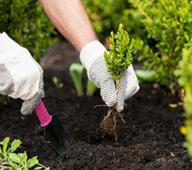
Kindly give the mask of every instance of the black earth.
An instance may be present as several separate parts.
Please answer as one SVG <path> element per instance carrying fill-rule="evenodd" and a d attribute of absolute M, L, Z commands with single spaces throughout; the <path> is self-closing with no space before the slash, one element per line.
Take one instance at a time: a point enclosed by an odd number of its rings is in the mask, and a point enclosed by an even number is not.
<path fill-rule="evenodd" d="M 17 138 L 22 139 L 23 145 L 22 150 L 27 150 L 30 156 L 34 155 L 38 155 L 40 162 L 51 168 L 51 170 L 192 170 L 192 162 L 183 146 L 184 139 L 180 133 L 179 128 L 183 122 L 182 115 L 183 111 L 181 106 L 170 107 L 170 104 L 179 102 L 178 98 L 171 96 L 166 89 L 155 84 L 141 84 L 141 89 L 136 95 L 126 102 L 124 113 L 124 118 L 126 122 L 120 125 L 121 133 L 117 142 L 114 142 L 114 138 L 104 137 L 98 132 L 99 124 L 107 110 L 107 107 L 96 107 L 94 106 L 103 104 L 98 92 L 92 97 L 77 97 L 74 90 L 74 87 L 68 73 L 68 67 L 73 61 L 78 62 L 77 55 L 73 48 L 66 43 L 62 42 L 51 49 L 45 57 L 42 62 L 45 69 L 45 88 L 46 96 L 44 100 L 47 107 L 50 113 L 58 115 L 65 126 L 69 130 L 76 141 L 70 148 L 69 152 L 64 155 L 58 155 L 52 147 L 42 136 L 38 127 L 38 123 L 35 114 L 23 117 L 19 111 L 22 102 L 18 100 L 12 100 L 6 105 L 0 105 L 0 140 L 9 135 L 12 139 Z M 63 84 L 63 88 L 59 88 L 54 85 L 52 79 L 53 76 L 60 78 Z"/>

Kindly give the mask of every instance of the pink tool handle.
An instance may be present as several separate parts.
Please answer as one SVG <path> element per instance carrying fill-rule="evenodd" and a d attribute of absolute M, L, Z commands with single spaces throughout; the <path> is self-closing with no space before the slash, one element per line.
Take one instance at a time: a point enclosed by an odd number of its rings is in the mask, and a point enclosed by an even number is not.
<path fill-rule="evenodd" d="M 41 99 L 38 105 L 35 109 L 36 114 L 40 122 L 40 126 L 43 127 L 47 126 L 51 121 L 52 119 L 52 117 L 48 112 L 42 100 Z"/>

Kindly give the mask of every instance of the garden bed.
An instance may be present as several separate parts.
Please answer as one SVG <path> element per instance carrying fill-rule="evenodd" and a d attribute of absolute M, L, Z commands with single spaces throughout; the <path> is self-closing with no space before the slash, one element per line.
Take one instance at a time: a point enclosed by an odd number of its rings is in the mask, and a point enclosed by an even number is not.
<path fill-rule="evenodd" d="M 74 57 L 78 54 L 73 49 L 64 43 L 61 43 L 53 48 L 47 56 L 55 55 L 58 60 L 45 67 L 45 91 L 46 93 L 45 102 L 50 113 L 57 114 L 61 119 L 65 125 L 73 135 L 77 142 L 72 145 L 69 152 L 64 156 L 59 156 L 54 150 L 49 143 L 46 142 L 39 131 L 37 119 L 34 114 L 23 118 L 19 112 L 21 101 L 17 100 L 12 100 L 7 106 L 0 105 L 0 140 L 9 135 L 12 138 L 20 138 L 23 142 L 23 149 L 28 151 L 32 155 L 38 155 L 41 162 L 42 163 L 54 170 L 60 170 L 67 169 L 71 170 L 80 169 L 92 170 L 96 169 L 123 170 L 173 170 L 188 170 L 192 169 L 192 164 L 191 160 L 188 156 L 186 151 L 182 146 L 184 140 L 179 132 L 179 128 L 183 123 L 182 106 L 172 107 L 168 104 L 178 103 L 178 99 L 168 95 L 168 91 L 164 88 L 160 87 L 156 84 L 141 84 L 141 88 L 139 92 L 127 102 L 124 110 L 126 123 L 120 126 L 122 133 L 116 143 L 113 138 L 103 137 L 98 132 L 98 127 L 100 122 L 107 110 L 107 107 L 93 107 L 103 103 L 98 93 L 92 97 L 76 97 L 74 87 L 68 73 L 68 65 L 78 59 Z M 63 84 L 63 88 L 57 88 L 52 81 L 52 76 L 56 76 L 62 79 Z M 62 68 L 63 60 L 68 60 L 67 65 Z"/>

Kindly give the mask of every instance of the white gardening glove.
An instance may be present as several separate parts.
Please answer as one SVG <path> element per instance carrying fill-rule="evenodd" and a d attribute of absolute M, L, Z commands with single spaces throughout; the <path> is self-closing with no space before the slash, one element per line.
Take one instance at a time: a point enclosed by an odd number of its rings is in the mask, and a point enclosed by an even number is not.
<path fill-rule="evenodd" d="M 137 78 L 133 69 L 132 65 L 129 66 L 127 70 L 121 78 L 118 93 L 116 93 L 115 86 L 114 82 L 111 75 L 107 70 L 104 59 L 104 53 L 106 50 L 104 46 L 98 41 L 90 41 L 81 51 L 80 56 L 80 60 L 87 70 L 88 76 L 90 80 L 94 82 L 97 87 L 100 88 L 100 93 L 102 98 L 106 104 L 106 105 L 110 107 L 116 105 L 116 109 L 119 113 L 120 112 L 124 109 L 124 101 L 132 96 L 139 90 L 139 86 Z"/>
<path fill-rule="evenodd" d="M 24 48 L 12 40 L 6 33 L 2 33 L 1 35 L 0 33 L 0 94 L 7 95 L 13 98 L 19 98 L 23 100 L 25 100 L 24 101 L 21 108 L 21 113 L 24 114 L 28 114 L 32 112 L 39 102 L 40 99 L 44 96 L 43 85 L 43 72 L 41 68 L 37 62 L 35 61 L 27 49 Z"/>

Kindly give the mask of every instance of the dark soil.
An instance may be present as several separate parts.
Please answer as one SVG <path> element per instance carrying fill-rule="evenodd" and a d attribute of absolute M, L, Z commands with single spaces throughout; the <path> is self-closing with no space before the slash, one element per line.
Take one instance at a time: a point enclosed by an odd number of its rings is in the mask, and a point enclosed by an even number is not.
<path fill-rule="evenodd" d="M 72 134 L 77 141 L 72 145 L 69 153 L 64 156 L 59 156 L 48 142 L 46 142 L 39 132 L 38 123 L 35 114 L 24 117 L 19 112 L 21 101 L 17 100 L 12 100 L 7 106 L 0 105 L 0 140 L 9 135 L 12 138 L 20 138 L 23 142 L 23 150 L 27 150 L 30 156 L 34 155 L 38 155 L 41 162 L 55 170 L 61 170 L 65 169 L 72 170 L 76 170 L 80 169 L 85 170 L 146 170 L 192 170 L 192 160 L 188 157 L 187 152 L 182 146 L 184 140 L 179 132 L 179 128 L 183 122 L 181 105 L 175 108 L 168 107 L 170 103 L 178 103 L 178 99 L 170 96 L 165 88 L 152 84 L 142 84 L 141 89 L 136 95 L 126 102 L 126 106 L 124 112 L 126 123 L 120 126 L 122 132 L 117 142 L 114 142 L 114 139 L 109 137 L 102 137 L 98 131 L 99 123 L 108 109 L 105 107 L 93 107 L 103 103 L 98 93 L 92 97 L 76 97 L 73 85 L 69 77 L 67 69 L 70 62 L 74 61 L 75 55 L 77 55 L 71 47 L 66 48 L 66 44 L 63 43 L 50 50 L 49 54 L 59 56 L 58 61 L 53 61 L 51 65 L 46 66 L 45 73 L 45 89 L 46 93 L 45 102 L 50 113 L 57 114 Z M 52 82 L 52 76 L 57 76 L 62 79 L 63 88 L 57 88 Z M 55 68 L 54 62 L 61 66 L 62 62 L 59 60 L 67 60 L 68 62 L 64 69 L 58 66 L 59 69 Z M 69 49 L 64 53 L 63 48 Z M 69 57 L 66 59 L 65 53 Z"/>

